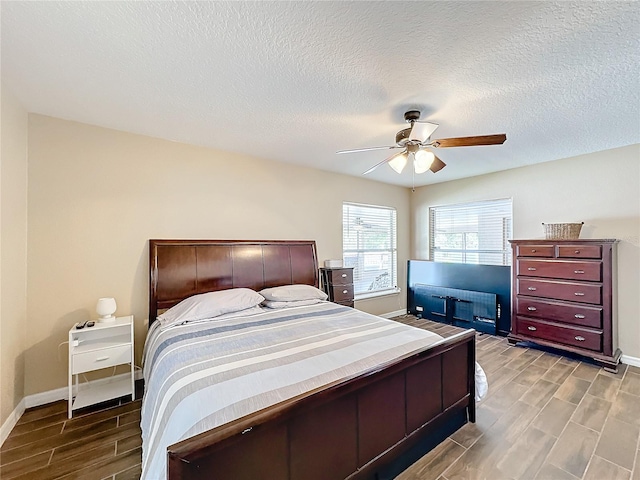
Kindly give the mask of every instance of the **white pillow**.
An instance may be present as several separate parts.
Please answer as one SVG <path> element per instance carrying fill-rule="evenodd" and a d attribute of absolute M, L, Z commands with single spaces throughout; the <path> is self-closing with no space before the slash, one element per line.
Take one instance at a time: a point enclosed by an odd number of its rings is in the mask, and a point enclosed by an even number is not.
<path fill-rule="evenodd" d="M 323 302 L 323 300 L 319 299 L 307 299 L 309 300 L 287 301 L 276 301 L 266 300 L 261 304 L 267 307 L 273 309 L 278 309 L 310 305 Z"/>
<path fill-rule="evenodd" d="M 232 289 L 206 293 L 192 296 L 184 300 L 157 317 L 162 327 L 165 327 L 171 324 L 182 323 L 209 318 L 217 317 L 221 315 L 246 309 L 258 305 L 264 300 L 263 296 L 253 290 L 245 288 Z"/>
<path fill-rule="evenodd" d="M 269 288 L 261 290 L 260 293 L 266 300 L 283 302 L 317 299 L 322 300 L 326 300 L 328 296 L 326 293 L 311 285 L 297 284 Z"/>
<path fill-rule="evenodd" d="M 245 309 L 220 315 L 210 318 L 206 318 L 199 320 L 188 320 L 190 321 L 177 320 L 171 323 L 160 324 L 160 329 L 163 330 L 179 325 L 184 325 L 188 324 L 191 325 L 206 322 L 211 322 L 243 317 L 248 317 L 266 312 L 267 310 L 260 305 L 255 305 L 255 306 Z"/>
<path fill-rule="evenodd" d="M 238 311 L 228 313 L 217 316 L 212 319 L 216 321 L 235 318 L 252 316 L 258 314 L 265 313 L 265 309 L 259 304 L 252 307 Z"/>

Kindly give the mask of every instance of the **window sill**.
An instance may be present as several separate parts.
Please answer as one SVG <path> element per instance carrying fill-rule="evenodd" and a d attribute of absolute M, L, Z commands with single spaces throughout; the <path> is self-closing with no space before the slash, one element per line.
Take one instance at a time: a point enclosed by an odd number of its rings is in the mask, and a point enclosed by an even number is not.
<path fill-rule="evenodd" d="M 357 294 L 353 300 L 358 301 L 364 300 L 386 296 L 395 295 L 401 293 L 401 288 L 396 288 L 394 289 L 386 290 L 382 291 L 369 293 Z"/>

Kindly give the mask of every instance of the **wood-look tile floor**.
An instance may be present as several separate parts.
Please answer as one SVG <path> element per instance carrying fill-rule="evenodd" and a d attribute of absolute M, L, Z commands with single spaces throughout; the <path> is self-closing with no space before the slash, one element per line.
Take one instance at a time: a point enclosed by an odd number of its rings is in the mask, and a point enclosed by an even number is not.
<path fill-rule="evenodd" d="M 448 438 L 399 476 L 398 480 L 516 479 L 549 480 L 640 480 L 640 368 L 621 365 L 618 373 L 614 375 L 588 363 L 535 349 L 509 346 L 504 338 L 487 335 L 477 335 L 477 358 L 488 376 L 490 393 L 478 406 L 476 424 L 468 424 Z M 27 410 L 0 449 L 0 479 L 78 479 L 113 480 L 138 479 L 141 471 L 140 399 L 133 402 L 119 401 L 77 413 L 71 421 L 67 419 L 66 402 L 58 402 Z M 396 320 L 435 332 L 445 337 L 457 332 L 458 328 L 403 315 Z"/>
<path fill-rule="evenodd" d="M 67 419 L 67 401 L 60 401 L 27 410 L 22 416 L 0 449 L 0 479 L 34 479 L 128 480 L 139 479 L 141 474 L 141 441 L 140 416 L 141 400 L 131 401 L 129 396 L 74 412 L 73 419 Z M 136 382 L 136 398 L 141 398 L 142 382 Z"/>
<path fill-rule="evenodd" d="M 640 480 L 640 368 L 621 364 L 616 375 L 590 363 L 533 348 L 509 346 L 505 338 L 478 334 L 476 341 L 477 359 L 487 375 L 489 386 L 488 395 L 477 405 L 477 423 L 465 425 L 400 475 L 397 480 L 521 479 L 544 480 Z M 445 337 L 458 332 L 459 328 L 405 315 L 395 320 L 435 332 Z"/>

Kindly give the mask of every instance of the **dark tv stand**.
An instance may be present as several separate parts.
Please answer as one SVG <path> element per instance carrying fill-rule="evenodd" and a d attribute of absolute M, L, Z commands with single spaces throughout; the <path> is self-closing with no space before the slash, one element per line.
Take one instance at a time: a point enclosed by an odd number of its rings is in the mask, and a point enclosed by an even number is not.
<path fill-rule="evenodd" d="M 407 313 L 424 318 L 492 334 L 505 335 L 509 334 L 511 323 L 511 266 L 444 263 L 419 260 L 408 260 Z"/>
<path fill-rule="evenodd" d="M 496 294 L 459 289 L 420 284 L 415 284 L 414 289 L 414 299 L 417 316 L 465 328 L 473 328 L 478 331 L 495 335 L 497 331 L 498 306 Z"/>

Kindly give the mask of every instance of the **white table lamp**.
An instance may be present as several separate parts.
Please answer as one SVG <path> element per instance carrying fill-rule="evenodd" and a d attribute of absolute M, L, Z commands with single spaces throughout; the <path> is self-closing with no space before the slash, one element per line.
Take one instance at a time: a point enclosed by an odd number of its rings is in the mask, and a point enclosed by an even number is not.
<path fill-rule="evenodd" d="M 99 316 L 98 322 L 105 323 L 114 322 L 116 318 L 113 314 L 114 314 L 117 308 L 115 298 L 106 297 L 104 298 L 99 298 L 96 307 L 96 312 Z"/>

